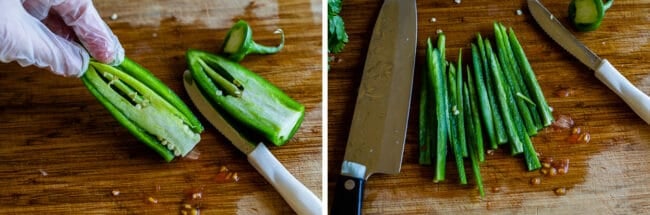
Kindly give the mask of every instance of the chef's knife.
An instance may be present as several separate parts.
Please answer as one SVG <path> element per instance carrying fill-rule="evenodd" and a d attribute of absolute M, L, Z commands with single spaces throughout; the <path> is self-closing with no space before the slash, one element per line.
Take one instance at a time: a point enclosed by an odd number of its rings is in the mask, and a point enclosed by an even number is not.
<path fill-rule="evenodd" d="M 417 12 L 415 0 L 385 0 L 380 11 L 375 24 L 366 59 L 348 139 L 341 171 L 337 184 L 331 214 L 360 214 L 365 180 L 371 175 L 375 173 L 397 174 L 400 170 L 406 134 L 410 104 L 417 40 Z"/>
<path fill-rule="evenodd" d="M 285 200 L 297 214 L 313 215 L 314 214 L 322 214 L 322 207 L 320 199 L 316 196 L 290 173 L 273 155 L 263 143 L 254 144 L 248 140 L 229 124 L 218 111 L 213 108 L 202 94 L 196 85 L 189 71 L 185 71 L 183 78 L 184 87 L 198 111 L 229 140 L 230 140 L 235 147 L 247 155 L 248 160 L 251 164 L 268 182 L 272 184 Z"/>
<path fill-rule="evenodd" d="M 650 124 L 650 97 L 649 97 L 633 85 L 607 60 L 599 57 L 578 40 L 561 24 L 557 18 L 550 13 L 538 0 L 528 0 L 528 7 L 533 17 L 546 33 L 566 50 L 591 69 L 595 71 L 596 77 L 600 80 L 625 101 L 637 115 L 639 115 L 646 123 Z"/>

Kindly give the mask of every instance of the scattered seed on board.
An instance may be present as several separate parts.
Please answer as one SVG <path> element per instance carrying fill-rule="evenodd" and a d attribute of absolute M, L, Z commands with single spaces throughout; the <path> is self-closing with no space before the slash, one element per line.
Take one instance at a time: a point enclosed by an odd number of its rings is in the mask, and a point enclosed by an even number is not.
<path fill-rule="evenodd" d="M 492 187 L 491 190 L 493 193 L 497 193 L 501 191 L 502 190 L 498 187 Z"/>
<path fill-rule="evenodd" d="M 566 188 L 562 187 L 558 188 L 557 187 L 554 191 L 555 194 L 559 196 L 562 196 L 566 194 Z"/>
<path fill-rule="evenodd" d="M 192 195 L 192 199 L 201 199 L 202 197 L 202 193 L 200 192 L 196 192 L 198 193 L 193 193 Z"/>
<path fill-rule="evenodd" d="M 118 15 L 115 13 L 113 13 L 110 17 L 111 20 L 117 20 L 118 19 Z"/>
<path fill-rule="evenodd" d="M 530 183 L 533 185 L 537 185 L 541 184 L 541 178 L 539 177 L 532 177 Z"/>
<path fill-rule="evenodd" d="M 549 173 L 549 169 L 547 168 L 542 168 L 540 171 L 542 175 L 547 175 Z"/>
<path fill-rule="evenodd" d="M 495 154 L 495 150 L 490 149 L 486 151 L 486 154 L 490 156 L 494 155 Z"/>

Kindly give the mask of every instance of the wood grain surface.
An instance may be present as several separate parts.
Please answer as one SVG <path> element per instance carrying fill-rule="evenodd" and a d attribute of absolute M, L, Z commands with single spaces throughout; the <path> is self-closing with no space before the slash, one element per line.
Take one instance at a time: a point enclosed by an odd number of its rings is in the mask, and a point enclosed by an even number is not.
<path fill-rule="evenodd" d="M 179 159 L 168 163 L 128 133 L 86 89 L 79 79 L 56 76 L 43 69 L 32 67 L 22 68 L 15 63 L 0 64 L 0 214 L 179 214 L 188 193 L 201 190 L 202 198 L 198 201 L 202 214 L 289 214 L 293 212 L 271 185 L 264 180 L 247 161 L 245 156 L 203 118 L 199 117 L 206 128 L 196 149 L 201 153 L 198 160 Z M 281 27 L 287 35 L 284 49 L 276 55 L 247 57 L 241 64 L 269 80 L 306 107 L 306 116 L 301 128 L 292 140 L 283 147 L 268 146 L 272 152 L 294 176 L 320 197 L 322 193 L 322 55 L 322 13 L 320 0 L 246 0 L 242 1 L 216 0 L 195 1 L 185 0 L 102 1 L 96 0 L 95 5 L 100 14 L 119 38 L 126 51 L 126 55 L 150 70 L 194 109 L 182 86 L 182 73 L 186 68 L 185 51 L 189 48 L 217 52 L 229 27 L 240 18 L 251 23 L 257 43 L 273 45 L 279 43 L 279 37 L 271 32 Z M 232 183 L 217 183 L 215 178 L 222 165 L 239 174 L 240 181 Z M 156 205 L 147 201 L 149 197 L 157 199 Z M 118 16 L 115 20 L 108 18 L 114 13 Z M 111 191 L 120 191 L 119 195 L 113 196 Z"/>
<path fill-rule="evenodd" d="M 571 144 L 566 141 L 570 131 L 546 129 L 532 139 L 540 155 L 560 159 L 570 159 L 570 170 L 565 176 L 543 177 L 540 185 L 529 185 L 530 178 L 541 176 L 539 172 L 526 172 L 522 157 L 512 157 L 507 150 L 501 149 L 486 157 L 487 161 L 480 166 L 487 194 L 484 199 L 479 199 L 473 177 L 468 178 L 470 184 L 466 186 L 459 185 L 453 160 L 447 164 L 447 180 L 441 183 L 433 183 L 433 167 L 418 165 L 417 119 L 420 79 L 415 79 L 408 134 L 401 173 L 397 175 L 373 175 L 367 182 L 363 209 L 365 214 L 617 214 L 646 214 L 650 213 L 650 127 L 637 117 L 625 103 L 593 76 L 591 71 L 550 39 L 530 16 L 524 0 L 494 1 L 483 0 L 465 1 L 457 4 L 452 0 L 422 0 L 418 3 L 418 45 L 416 77 L 421 77 L 426 37 L 434 37 L 438 28 L 447 34 L 447 57 L 455 61 L 459 47 L 468 53 L 469 45 L 478 33 L 493 39 L 492 21 L 499 21 L 515 29 L 550 105 L 554 110 L 554 115 L 570 115 L 577 125 L 591 132 L 591 142 L 587 144 Z M 381 5 L 381 1 L 367 0 L 344 0 L 342 15 L 351 40 L 342 54 L 336 55 L 328 74 L 328 194 L 331 203 L 337 177 L 343 157 L 366 52 L 373 26 Z M 650 1 L 617 0 L 607 14 L 599 30 L 587 33 L 576 33 L 577 37 L 596 53 L 614 64 L 624 76 L 646 93 L 650 93 Z M 543 2 L 554 15 L 566 23 L 569 0 L 544 0 Z M 567 97 L 558 97 L 555 92 L 567 87 L 573 92 Z M 556 196 L 552 190 L 559 187 L 567 187 L 566 196 Z M 523 11 L 522 15 L 515 14 L 518 9 Z"/>

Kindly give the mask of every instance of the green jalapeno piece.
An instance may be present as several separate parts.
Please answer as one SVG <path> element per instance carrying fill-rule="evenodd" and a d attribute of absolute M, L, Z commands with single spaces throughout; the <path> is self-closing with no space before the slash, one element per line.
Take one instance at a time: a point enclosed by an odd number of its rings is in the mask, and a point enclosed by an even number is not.
<path fill-rule="evenodd" d="M 285 144 L 297 131 L 304 117 L 304 106 L 293 99 L 271 83 L 260 76 L 237 63 L 222 57 L 198 50 L 189 50 L 186 55 L 192 77 L 203 95 L 226 120 L 232 126 L 246 136 L 246 138 L 254 142 L 260 141 L 269 142 L 279 146 Z"/>
<path fill-rule="evenodd" d="M 274 34 L 280 34 L 281 38 L 280 44 L 274 47 L 262 45 L 257 43 L 253 40 L 252 30 L 249 24 L 242 20 L 240 20 L 233 25 L 227 34 L 222 47 L 222 51 L 227 58 L 233 61 L 238 62 L 242 60 L 247 54 L 274 54 L 280 51 L 284 45 L 284 32 L 280 29 L 276 30 Z"/>
<path fill-rule="evenodd" d="M 124 61 L 120 66 L 112 66 L 97 62 L 91 61 L 88 69 L 80 79 L 95 98 L 132 134 L 139 140 L 158 153 L 168 162 L 179 156 L 186 156 L 200 140 L 200 134 L 204 129 L 196 117 L 175 93 L 146 69 L 126 57 Z"/>
<path fill-rule="evenodd" d="M 605 11 L 611 7 L 613 0 L 606 0 L 607 2 L 603 3 L 603 0 L 572 0 L 569 5 L 568 13 L 570 21 L 575 27 L 579 31 L 593 31 L 599 27 L 605 15 Z"/>

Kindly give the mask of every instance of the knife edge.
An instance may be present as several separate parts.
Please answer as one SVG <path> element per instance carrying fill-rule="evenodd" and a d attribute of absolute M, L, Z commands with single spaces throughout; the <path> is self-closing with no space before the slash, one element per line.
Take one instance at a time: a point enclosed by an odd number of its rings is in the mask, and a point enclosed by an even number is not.
<path fill-rule="evenodd" d="M 591 69 L 595 71 L 602 65 L 602 59 L 598 56 L 579 40 L 567 29 L 564 26 L 552 13 L 537 0 L 527 0 L 529 10 L 534 19 L 549 36 L 557 43 L 580 61 Z"/>

